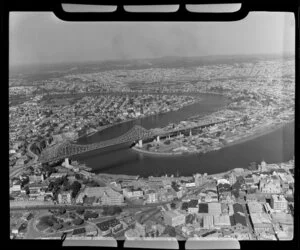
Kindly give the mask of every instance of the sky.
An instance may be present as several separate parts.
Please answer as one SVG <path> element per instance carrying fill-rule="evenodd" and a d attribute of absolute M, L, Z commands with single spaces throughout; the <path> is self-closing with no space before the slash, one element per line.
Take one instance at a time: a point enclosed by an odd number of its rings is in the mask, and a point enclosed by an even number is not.
<path fill-rule="evenodd" d="M 60 20 L 51 12 L 11 12 L 9 22 L 9 66 L 19 65 L 70 62 L 99 61 L 105 60 L 143 58 L 152 58 L 166 56 L 195 56 L 253 54 L 273 54 L 294 53 L 295 47 L 295 20 L 292 13 L 267 12 L 249 13 L 247 17 L 239 21 L 229 22 L 68 22 Z"/>

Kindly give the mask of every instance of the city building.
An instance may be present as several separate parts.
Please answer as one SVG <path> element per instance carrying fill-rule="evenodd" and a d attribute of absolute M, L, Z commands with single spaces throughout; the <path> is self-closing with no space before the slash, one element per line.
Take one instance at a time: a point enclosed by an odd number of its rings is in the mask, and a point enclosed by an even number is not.
<path fill-rule="evenodd" d="M 172 211 L 168 211 L 164 212 L 164 218 L 165 224 L 175 227 L 176 226 L 181 225 L 185 223 L 185 215 L 175 210 L 170 210 Z"/>
<path fill-rule="evenodd" d="M 230 173 L 229 176 L 228 180 L 230 185 L 232 186 L 236 181 L 237 179 L 235 174 L 234 173 Z"/>
<path fill-rule="evenodd" d="M 208 204 L 208 214 L 211 215 L 220 215 L 222 212 L 221 207 L 221 203 L 213 202 L 209 203 Z"/>
<path fill-rule="evenodd" d="M 200 186 L 207 182 L 207 173 L 205 173 L 202 175 L 198 173 L 194 175 L 195 184 L 196 186 Z"/>
<path fill-rule="evenodd" d="M 213 217 L 212 215 L 204 215 L 203 218 L 203 228 L 206 229 L 210 229 L 214 228 L 214 224 Z"/>
<path fill-rule="evenodd" d="M 229 215 L 214 215 L 214 226 L 220 228 L 226 227 L 230 227 L 231 226 L 230 222 L 230 218 Z"/>
<path fill-rule="evenodd" d="M 271 207 L 275 210 L 284 211 L 282 210 L 287 210 L 288 204 L 287 200 L 285 199 L 283 195 L 275 195 L 275 194 L 271 196 Z"/>
<path fill-rule="evenodd" d="M 83 228 L 77 228 L 73 230 L 72 235 L 73 236 L 77 237 L 81 237 L 86 235 L 86 231 L 85 227 L 81 227 Z"/>
<path fill-rule="evenodd" d="M 262 193 L 271 193 L 269 194 L 277 193 L 277 194 L 282 192 L 281 186 L 279 181 L 276 179 L 271 179 L 267 177 L 268 178 L 265 178 L 261 179 L 259 184 L 259 188 Z"/>
<path fill-rule="evenodd" d="M 267 232 L 271 233 L 272 231 L 273 233 L 273 228 L 270 220 L 267 214 L 265 213 L 250 213 L 250 217 L 253 225 L 253 227 L 256 233 Z"/>
<path fill-rule="evenodd" d="M 255 201 L 250 201 L 252 202 L 248 202 L 247 205 L 250 213 L 262 213 L 263 211 L 263 206 L 262 204 Z"/>
<path fill-rule="evenodd" d="M 116 191 L 115 191 L 109 187 L 86 187 L 79 193 L 76 199 L 76 203 L 84 203 L 84 198 L 90 198 L 95 197 L 95 200 L 98 200 L 98 203 L 101 203 L 101 205 L 122 205 L 124 202 L 124 196 Z"/>
<path fill-rule="evenodd" d="M 191 213 L 198 213 L 198 200 L 192 200 L 188 202 L 188 212 Z"/>
<path fill-rule="evenodd" d="M 102 196 L 101 197 L 101 204 L 104 205 L 120 205 L 124 204 L 124 196 L 117 192 L 112 189 L 109 188 L 104 191 Z"/>
<path fill-rule="evenodd" d="M 10 193 L 15 192 L 20 192 L 21 190 L 21 184 L 15 184 L 11 186 L 10 189 Z"/>
<path fill-rule="evenodd" d="M 130 230 L 126 230 L 124 234 L 125 238 L 128 239 L 134 239 L 140 237 L 140 235 L 138 231 L 139 230 L 133 229 L 128 229 Z"/>
<path fill-rule="evenodd" d="M 123 191 L 123 195 L 127 198 L 138 198 L 143 197 L 143 190 L 139 188 L 135 189 L 132 187 L 126 187 L 128 188 L 124 188 Z"/>
<path fill-rule="evenodd" d="M 145 225 L 141 224 L 138 222 L 136 222 L 135 225 L 135 230 L 138 232 L 139 236 L 144 237 L 145 237 L 146 233 L 146 229 Z"/>
<path fill-rule="evenodd" d="M 58 194 L 58 200 L 59 204 L 71 204 L 71 192 L 62 192 Z"/>
<path fill-rule="evenodd" d="M 198 213 L 201 214 L 208 214 L 208 204 L 206 203 L 199 203 L 198 207 L 199 205 Z"/>
<path fill-rule="evenodd" d="M 147 192 L 145 196 L 146 196 L 146 203 L 154 203 L 158 202 L 158 196 L 157 194 L 154 190 L 151 190 L 147 191 Z"/>
<path fill-rule="evenodd" d="M 29 183 L 41 182 L 44 181 L 44 175 L 42 174 L 40 175 L 30 175 L 29 178 Z"/>
<path fill-rule="evenodd" d="M 52 179 L 56 179 L 65 177 L 67 174 L 68 173 L 52 173 L 49 178 Z"/>

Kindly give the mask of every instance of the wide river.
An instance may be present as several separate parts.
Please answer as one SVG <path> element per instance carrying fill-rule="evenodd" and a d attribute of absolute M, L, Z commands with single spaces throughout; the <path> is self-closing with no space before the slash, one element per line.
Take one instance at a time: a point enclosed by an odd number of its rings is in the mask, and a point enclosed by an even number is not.
<path fill-rule="evenodd" d="M 177 156 L 160 156 L 148 155 L 137 152 L 129 148 L 129 144 L 125 144 L 100 150 L 97 150 L 73 157 L 74 159 L 93 168 L 93 172 L 98 173 L 137 175 L 145 177 L 152 175 L 159 176 L 166 174 L 170 174 L 186 176 L 196 173 L 204 173 L 213 174 L 223 172 L 235 168 L 242 168 L 247 167 L 249 163 L 255 161 L 259 162 L 264 160 L 268 163 L 272 163 L 286 161 L 292 159 L 294 155 L 294 122 L 272 132 L 250 140 L 201 155 L 194 154 Z M 138 124 L 148 129 L 158 127 L 162 127 L 172 123 L 176 123 L 195 115 L 206 115 L 224 107 L 229 102 L 224 96 L 204 94 L 200 102 L 183 108 L 179 110 L 162 114 L 139 119 L 120 124 L 88 137 L 83 137 L 79 139 L 79 144 L 87 144 L 109 139 L 121 135 L 130 129 L 134 124 Z"/>

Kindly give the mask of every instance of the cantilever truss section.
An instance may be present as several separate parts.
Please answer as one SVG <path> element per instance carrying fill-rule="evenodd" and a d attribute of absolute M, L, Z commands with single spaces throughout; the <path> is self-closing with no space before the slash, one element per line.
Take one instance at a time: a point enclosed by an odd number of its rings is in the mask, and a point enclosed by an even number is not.
<path fill-rule="evenodd" d="M 136 125 L 124 134 L 118 137 L 108 140 L 96 143 L 91 144 L 83 145 L 72 143 L 68 141 L 53 146 L 43 151 L 40 157 L 40 161 L 43 163 L 59 160 L 65 158 L 83 153 L 94 150 L 103 148 L 120 144 L 128 142 L 134 142 L 140 140 L 146 139 L 155 136 L 152 132 L 138 125 Z"/>

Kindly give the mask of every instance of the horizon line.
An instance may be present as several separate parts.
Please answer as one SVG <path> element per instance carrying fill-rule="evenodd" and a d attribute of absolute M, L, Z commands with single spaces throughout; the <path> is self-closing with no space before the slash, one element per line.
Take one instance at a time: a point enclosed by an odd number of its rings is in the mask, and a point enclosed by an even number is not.
<path fill-rule="evenodd" d="M 175 55 L 167 55 L 158 57 L 154 57 L 132 58 L 123 58 L 117 59 L 115 58 L 99 60 L 99 59 L 94 60 L 74 61 L 43 62 L 21 63 L 19 63 L 9 64 L 9 68 L 19 67 L 42 66 L 46 66 L 64 64 L 78 64 L 93 63 L 108 62 L 125 61 L 146 60 L 150 60 L 168 58 L 197 58 L 218 57 L 235 57 L 239 56 L 244 57 L 267 56 L 295 56 L 295 52 L 290 51 L 292 52 L 285 52 L 279 53 L 281 52 L 271 53 L 252 53 L 246 54 L 248 53 L 242 54 L 218 54 L 193 56 Z"/>

